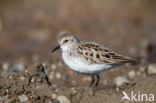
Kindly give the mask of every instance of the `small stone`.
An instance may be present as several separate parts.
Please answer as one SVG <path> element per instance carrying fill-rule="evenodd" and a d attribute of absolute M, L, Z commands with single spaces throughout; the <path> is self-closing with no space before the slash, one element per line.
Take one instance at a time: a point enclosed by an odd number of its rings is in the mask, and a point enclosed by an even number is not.
<path fill-rule="evenodd" d="M 9 67 L 9 64 L 7 63 L 3 63 L 2 68 L 3 70 L 7 71 Z"/>
<path fill-rule="evenodd" d="M 52 99 L 56 99 L 57 95 L 58 94 L 52 93 L 51 96 Z"/>
<path fill-rule="evenodd" d="M 28 101 L 28 97 L 24 94 L 19 96 L 18 97 L 21 103 L 23 103 L 27 101 Z"/>
<path fill-rule="evenodd" d="M 128 75 L 129 80 L 130 79 L 134 79 L 136 75 L 135 71 L 133 70 L 129 72 Z"/>
<path fill-rule="evenodd" d="M 20 72 L 24 71 L 25 67 L 22 63 L 18 63 L 20 64 L 16 64 L 13 68 L 13 71 L 16 72 Z"/>
<path fill-rule="evenodd" d="M 31 80 L 32 83 L 35 82 L 35 78 L 33 77 Z"/>
<path fill-rule="evenodd" d="M 59 95 L 56 99 L 58 103 L 71 103 L 71 102 L 66 96 L 62 95 L 60 97 Z"/>
<path fill-rule="evenodd" d="M 21 75 L 20 79 L 23 80 L 26 78 L 22 76 Z"/>
<path fill-rule="evenodd" d="M 148 74 L 156 74 L 156 64 L 152 64 L 148 66 L 148 71 L 147 69 Z"/>
<path fill-rule="evenodd" d="M 53 70 L 56 70 L 56 65 L 54 64 L 52 64 L 51 67 Z"/>
<path fill-rule="evenodd" d="M 76 95 L 77 92 L 75 88 L 71 88 L 72 92 L 72 95 Z"/>
<path fill-rule="evenodd" d="M 115 80 L 116 86 L 121 86 L 127 84 L 129 84 L 129 82 L 127 78 L 122 76 L 118 76 Z"/>
<path fill-rule="evenodd" d="M 58 72 L 56 74 L 56 79 L 60 79 L 61 78 L 61 74 L 62 73 Z"/>

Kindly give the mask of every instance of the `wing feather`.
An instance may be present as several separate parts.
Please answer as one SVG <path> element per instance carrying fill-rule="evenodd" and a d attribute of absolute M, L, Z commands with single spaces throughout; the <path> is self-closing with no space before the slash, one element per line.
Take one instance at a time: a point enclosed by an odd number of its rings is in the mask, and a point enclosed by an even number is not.
<path fill-rule="evenodd" d="M 123 64 L 128 63 L 135 62 L 135 60 L 130 58 L 116 53 L 108 49 L 103 46 L 93 42 L 90 42 L 82 41 L 79 46 L 78 49 L 79 52 L 83 52 L 83 56 L 84 56 L 86 60 L 90 62 L 90 64 Z"/>

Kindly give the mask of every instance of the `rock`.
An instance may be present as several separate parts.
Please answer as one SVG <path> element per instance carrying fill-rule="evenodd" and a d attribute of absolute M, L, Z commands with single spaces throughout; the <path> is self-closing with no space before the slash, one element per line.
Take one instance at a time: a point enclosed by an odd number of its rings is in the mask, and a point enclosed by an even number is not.
<path fill-rule="evenodd" d="M 56 99 L 58 103 L 71 103 L 71 102 L 66 96 L 62 95 L 60 97 L 59 95 Z"/>
<path fill-rule="evenodd" d="M 156 64 L 152 64 L 148 66 L 148 68 L 147 73 L 150 74 L 156 74 Z"/>
<path fill-rule="evenodd" d="M 21 72 L 25 70 L 26 68 L 23 63 L 20 63 L 13 66 L 13 71 L 16 72 L 20 73 Z"/>
<path fill-rule="evenodd" d="M 56 70 L 56 65 L 54 64 L 51 65 L 52 70 Z"/>
<path fill-rule="evenodd" d="M 52 99 L 56 99 L 57 95 L 58 94 L 52 93 L 51 96 Z"/>
<path fill-rule="evenodd" d="M 56 79 L 60 79 L 62 77 L 60 72 L 57 72 L 55 76 L 56 76 Z"/>
<path fill-rule="evenodd" d="M 20 78 L 21 80 L 25 80 L 25 77 L 21 76 Z"/>
<path fill-rule="evenodd" d="M 129 80 L 130 79 L 134 79 L 136 75 L 135 71 L 133 70 L 129 72 L 128 75 Z"/>
<path fill-rule="evenodd" d="M 72 87 L 71 90 L 71 95 L 76 95 L 77 92 L 75 88 Z"/>
<path fill-rule="evenodd" d="M 123 86 L 121 85 L 129 84 L 130 83 L 128 79 L 127 78 L 122 76 L 118 76 L 115 80 L 116 87 L 117 86 Z"/>
<path fill-rule="evenodd" d="M 35 78 L 33 77 L 31 80 L 32 83 L 35 82 Z"/>
<path fill-rule="evenodd" d="M 19 96 L 18 97 L 21 103 L 23 103 L 27 101 L 28 101 L 28 97 L 24 94 Z"/>
<path fill-rule="evenodd" d="M 2 69 L 6 71 L 8 70 L 9 66 L 9 64 L 7 63 L 3 63 L 2 65 Z"/>

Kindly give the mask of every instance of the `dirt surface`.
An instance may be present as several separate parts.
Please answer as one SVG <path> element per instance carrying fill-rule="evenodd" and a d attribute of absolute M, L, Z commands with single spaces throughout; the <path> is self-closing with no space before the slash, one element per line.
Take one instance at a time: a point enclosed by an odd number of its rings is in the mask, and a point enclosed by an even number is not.
<path fill-rule="evenodd" d="M 96 103 L 94 102 L 101 103 L 114 103 L 114 101 L 117 103 L 122 103 L 120 102 L 127 103 L 134 103 L 135 101 L 134 102 L 126 100 L 121 101 L 122 95 L 123 97 L 122 91 L 126 92 L 130 97 L 132 90 L 135 94 L 139 95 L 142 93 L 151 94 L 156 95 L 156 88 L 155 84 L 156 84 L 155 78 L 156 80 L 156 75 L 149 75 L 142 69 L 138 69 L 142 67 L 141 66 L 137 66 L 131 67 L 133 65 L 124 66 L 124 67 L 117 70 L 111 70 L 105 73 L 107 75 L 101 75 L 102 77 L 100 84 L 96 91 L 95 91 L 93 87 L 86 86 L 90 83 L 90 79 L 85 77 L 86 76 L 81 77 L 81 75 L 77 75 L 76 78 L 67 78 L 71 81 L 72 80 L 81 80 L 82 85 L 78 85 L 81 83 L 75 84 L 69 86 L 63 86 L 59 84 L 63 84 L 65 85 L 67 82 L 63 80 L 65 78 L 61 77 L 59 79 L 56 75 L 56 79 L 53 80 L 49 79 L 49 75 L 44 72 L 49 70 L 45 69 L 43 65 L 39 63 L 35 66 L 33 68 L 29 68 L 20 73 L 12 73 L 5 78 L 1 76 L 0 83 L 0 101 L 3 102 L 12 103 L 25 101 L 24 102 L 34 103 L 38 102 L 39 103 L 43 102 L 47 103 Z M 136 76 L 132 79 L 129 78 L 129 82 L 126 82 L 129 84 L 118 86 L 114 83 L 113 82 L 118 75 L 122 75 L 126 78 L 130 77 L 128 75 L 131 70 L 135 70 L 136 74 Z M 65 96 L 65 97 L 68 101 L 64 100 L 61 102 L 62 99 L 57 99 L 61 96 Z M 148 101 L 145 101 L 140 103 L 148 103 Z M 151 102 L 149 103 L 155 103 L 155 101 Z M 60 82 L 64 82 L 65 83 L 60 83 Z M 87 82 L 87 85 L 84 84 Z M 58 82 L 58 84 L 55 83 Z M 111 76 L 113 75 L 114 77 Z"/>
<path fill-rule="evenodd" d="M 116 1 L 112 0 L 76 0 L 78 1 L 68 0 L 64 1 L 60 0 L 0 0 L 0 103 L 156 103 L 156 28 L 156 0 L 144 0 L 130 1 L 120 0 Z M 119 53 L 136 59 L 138 61 L 134 64 L 127 64 L 118 68 L 110 70 L 100 75 L 101 79 L 97 90 L 95 91 L 94 87 L 89 87 L 89 83 L 91 82 L 91 77 L 89 76 L 76 73 L 69 69 L 63 62 L 61 58 L 60 51 L 58 51 L 53 54 L 50 53 L 51 49 L 54 48 L 57 42 L 58 33 L 65 30 L 74 33 L 79 39 L 95 41 Z M 125 93 L 130 97 L 130 101 L 122 98 Z M 132 100 L 132 94 L 136 95 L 136 100 Z M 152 99 L 151 95 L 154 95 L 154 101 L 148 101 Z M 145 94 L 142 102 L 140 98 Z"/>

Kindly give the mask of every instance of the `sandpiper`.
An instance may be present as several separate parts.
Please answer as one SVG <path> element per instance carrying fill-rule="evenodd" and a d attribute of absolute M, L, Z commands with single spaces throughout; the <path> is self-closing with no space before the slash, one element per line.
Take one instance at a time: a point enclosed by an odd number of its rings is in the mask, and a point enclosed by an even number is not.
<path fill-rule="evenodd" d="M 121 55 L 110 50 L 102 45 L 99 44 L 94 42 L 86 41 L 82 41 L 80 40 L 75 36 L 71 33 L 67 32 L 62 32 L 58 40 L 58 45 L 50 52 L 53 52 L 60 48 L 61 50 L 63 60 L 66 65 L 71 69 L 76 72 L 88 75 L 91 75 L 92 79 L 90 86 L 92 86 L 95 81 L 95 77 L 94 79 L 95 75 L 97 77 L 95 87 L 97 87 L 99 82 L 100 78 L 99 74 L 103 73 L 108 70 L 122 65 L 126 63 L 136 62 L 135 61 L 135 60 L 125 56 Z"/>

